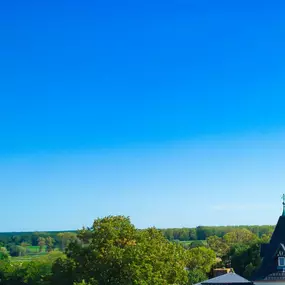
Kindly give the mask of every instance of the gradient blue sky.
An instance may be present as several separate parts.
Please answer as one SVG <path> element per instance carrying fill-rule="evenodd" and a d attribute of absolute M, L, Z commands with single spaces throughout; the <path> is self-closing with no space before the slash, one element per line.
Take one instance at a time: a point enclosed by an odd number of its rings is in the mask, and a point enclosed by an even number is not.
<path fill-rule="evenodd" d="M 108 1 L 68 1 L 56 0 L 43 1 L 19 0 L 0 3 L 0 171 L 1 215 L 0 231 L 77 229 L 84 225 L 90 225 L 94 218 L 114 214 L 129 215 L 136 226 L 175 227 L 205 225 L 247 224 L 274 224 L 281 211 L 281 195 L 285 190 L 285 32 L 285 1 L 192 1 L 186 0 L 164 1 Z"/>

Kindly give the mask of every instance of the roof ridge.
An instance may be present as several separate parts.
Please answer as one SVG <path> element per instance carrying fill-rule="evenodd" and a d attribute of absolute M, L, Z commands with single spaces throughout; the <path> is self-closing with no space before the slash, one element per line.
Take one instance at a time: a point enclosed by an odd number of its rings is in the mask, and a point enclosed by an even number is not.
<path fill-rule="evenodd" d="M 229 273 L 223 274 L 215 277 L 208 280 L 202 281 L 200 284 L 220 283 L 250 283 L 252 282 L 239 275 L 233 272 L 231 272 Z"/>

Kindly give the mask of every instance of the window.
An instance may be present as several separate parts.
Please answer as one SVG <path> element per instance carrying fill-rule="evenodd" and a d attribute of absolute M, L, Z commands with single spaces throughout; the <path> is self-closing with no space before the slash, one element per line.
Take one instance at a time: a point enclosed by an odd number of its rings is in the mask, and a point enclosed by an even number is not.
<path fill-rule="evenodd" d="M 278 257 L 278 266 L 285 267 L 285 257 Z"/>

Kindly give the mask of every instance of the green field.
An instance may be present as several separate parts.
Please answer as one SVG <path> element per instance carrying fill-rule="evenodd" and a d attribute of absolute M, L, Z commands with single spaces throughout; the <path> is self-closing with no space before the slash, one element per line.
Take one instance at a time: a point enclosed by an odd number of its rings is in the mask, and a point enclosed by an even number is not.
<path fill-rule="evenodd" d="M 38 246 L 28 246 L 26 247 L 27 249 L 27 253 L 30 254 L 39 254 L 40 247 Z M 46 252 L 46 247 L 44 247 L 42 252 L 44 252 L 42 253 Z"/>
<path fill-rule="evenodd" d="M 22 262 L 25 261 L 30 261 L 37 258 L 47 254 L 45 246 L 42 252 L 39 252 L 39 246 L 26 246 L 27 250 L 26 255 L 22 256 L 12 257 L 12 261 Z"/>

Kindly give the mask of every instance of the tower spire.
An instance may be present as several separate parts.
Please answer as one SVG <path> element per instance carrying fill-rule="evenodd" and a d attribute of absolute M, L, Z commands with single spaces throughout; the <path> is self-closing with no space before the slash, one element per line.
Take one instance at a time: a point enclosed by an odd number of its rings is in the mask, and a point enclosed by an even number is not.
<path fill-rule="evenodd" d="M 282 201 L 283 209 L 282 216 L 285 216 L 285 194 L 282 195 L 282 200 L 283 202 Z"/>

